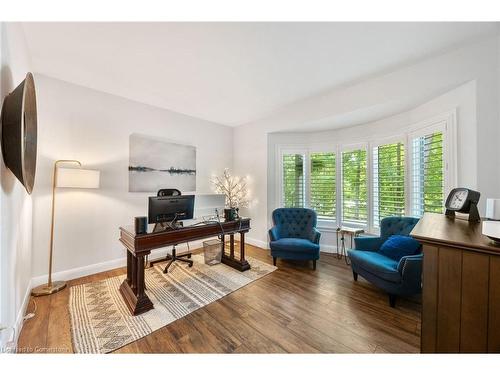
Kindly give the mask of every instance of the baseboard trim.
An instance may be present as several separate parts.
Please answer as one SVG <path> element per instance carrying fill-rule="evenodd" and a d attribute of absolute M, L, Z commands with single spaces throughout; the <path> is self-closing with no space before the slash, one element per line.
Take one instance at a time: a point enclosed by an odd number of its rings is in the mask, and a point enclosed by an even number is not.
<path fill-rule="evenodd" d="M 24 321 L 24 317 L 26 316 L 26 312 L 30 299 L 32 287 L 32 280 L 29 280 L 27 288 L 24 295 L 20 310 L 18 312 L 14 326 L 14 330 L 9 341 L 13 341 L 15 345 L 14 344 L 14 348 L 17 348 L 17 345 L 20 334 L 23 327 Z"/>
<path fill-rule="evenodd" d="M 66 270 L 56 272 L 52 274 L 52 280 L 62 280 L 66 281 L 106 271 L 117 268 L 122 267 L 126 265 L 126 257 L 117 259 L 103 262 L 89 265 Z M 48 275 L 44 275 L 38 276 L 32 278 L 32 286 L 36 287 L 45 283 L 47 283 Z"/>
<path fill-rule="evenodd" d="M 121 257 L 121 258 L 74 268 L 53 273 L 52 278 L 55 280 L 70 280 L 126 266 L 126 257 Z M 28 302 L 31 289 L 47 282 L 48 276 L 47 274 L 34 277 L 31 280 L 30 286 L 24 301 L 23 302 L 23 306 Z M 269 249 L 269 243 L 261 240 L 249 237 L 246 237 L 245 241 L 249 244 L 267 250 Z M 162 248 L 153 250 L 150 255 L 150 259 L 156 259 L 166 254 L 166 248 Z M 327 253 L 336 253 L 336 246 L 332 245 L 321 245 L 321 251 Z M 190 242 L 189 248 L 193 249 L 202 248 L 204 240 L 199 240 Z M 177 246 L 179 252 L 187 251 L 189 249 L 185 243 Z"/>
<path fill-rule="evenodd" d="M 121 257 L 121 258 L 74 268 L 53 273 L 52 278 L 54 280 L 66 280 L 66 281 L 114 269 L 126 266 L 126 257 Z M 47 282 L 48 278 L 48 274 L 32 277 L 29 291 L 27 292 L 29 297 L 31 289 Z M 268 243 L 247 237 L 246 242 L 252 245 L 265 249 L 269 249 Z M 153 259 L 159 258 L 165 255 L 168 248 L 160 248 L 152 251 L 149 257 Z M 203 241 L 209 240 L 207 239 L 203 240 L 193 241 L 189 243 L 189 248 L 193 250 L 203 247 Z M 177 250 L 181 253 L 188 250 L 188 246 L 185 244 L 181 244 L 177 246 Z"/>
<path fill-rule="evenodd" d="M 324 245 L 320 244 L 320 251 L 326 253 L 336 253 L 337 251 L 337 247 L 334 245 Z"/>
<path fill-rule="evenodd" d="M 269 243 L 264 241 L 249 237 L 248 236 L 245 240 L 248 244 L 264 249 L 268 250 L 270 249 L 269 244 Z M 320 244 L 320 251 L 326 253 L 336 253 L 338 248 L 334 245 L 326 245 Z"/>
<path fill-rule="evenodd" d="M 66 281 L 114 269 L 124 267 L 126 266 L 126 257 L 121 257 L 121 258 L 74 268 L 53 273 L 52 278 L 54 280 L 66 280 Z M 47 282 L 48 278 L 48 274 L 44 275 L 38 276 L 31 278 L 31 288 L 41 285 Z M 167 250 L 171 247 L 152 250 L 149 258 L 153 259 L 159 258 L 166 255 Z M 189 249 L 194 250 L 203 246 L 203 241 L 199 240 L 200 241 L 193 241 L 189 243 Z M 181 253 L 188 250 L 188 246 L 185 244 L 180 244 L 176 248 Z"/>
<path fill-rule="evenodd" d="M 245 240 L 245 242 L 251 245 L 264 249 L 269 249 L 269 243 L 261 240 L 255 239 L 250 237 L 246 237 Z"/>

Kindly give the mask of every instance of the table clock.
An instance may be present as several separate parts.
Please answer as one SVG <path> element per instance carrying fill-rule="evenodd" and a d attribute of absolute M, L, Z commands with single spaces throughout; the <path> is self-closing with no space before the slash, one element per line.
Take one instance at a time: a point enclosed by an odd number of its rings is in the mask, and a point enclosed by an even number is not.
<path fill-rule="evenodd" d="M 480 193 L 476 191 L 470 189 L 464 188 L 456 188 L 451 190 L 446 200 L 445 206 L 446 210 L 445 214 L 449 217 L 455 218 L 455 213 L 457 212 L 469 215 L 468 220 L 472 222 L 479 222 L 480 218 L 477 206 L 480 198 Z"/>

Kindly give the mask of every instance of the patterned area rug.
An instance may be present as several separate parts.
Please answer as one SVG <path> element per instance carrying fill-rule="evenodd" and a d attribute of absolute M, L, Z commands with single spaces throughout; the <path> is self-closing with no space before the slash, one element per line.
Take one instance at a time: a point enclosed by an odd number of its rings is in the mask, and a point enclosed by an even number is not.
<path fill-rule="evenodd" d="M 163 264 L 158 264 L 151 268 L 147 268 L 145 274 L 147 293 L 156 308 L 138 316 L 132 316 L 126 306 L 118 289 L 126 275 L 106 279 L 101 281 L 71 287 L 69 303 L 71 322 L 73 348 L 76 353 L 109 353 L 127 344 L 139 339 L 184 316 L 223 297 L 236 290 L 274 271 L 276 267 L 252 258 L 246 258 L 251 265 L 251 270 L 241 272 L 222 264 L 210 266 L 204 264 L 203 254 L 197 254 L 192 257 L 194 264 L 192 268 L 181 262 L 175 262 L 169 270 L 168 274 L 163 274 Z"/>

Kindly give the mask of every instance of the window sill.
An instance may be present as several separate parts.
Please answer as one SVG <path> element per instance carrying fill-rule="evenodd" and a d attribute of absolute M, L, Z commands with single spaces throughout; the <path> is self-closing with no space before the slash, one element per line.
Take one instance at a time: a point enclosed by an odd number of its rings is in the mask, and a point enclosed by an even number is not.
<path fill-rule="evenodd" d="M 317 224 L 317 229 L 321 232 L 335 232 L 337 228 L 337 224 L 335 220 L 322 219 L 318 219 Z"/>
<path fill-rule="evenodd" d="M 335 233 L 337 228 L 335 225 L 334 227 L 328 226 L 318 226 L 317 228 L 320 232 Z"/>
<path fill-rule="evenodd" d="M 351 228 L 357 228 L 362 229 L 366 231 L 368 230 L 368 225 L 365 223 L 354 222 L 344 221 L 343 223 L 342 221 L 342 226 L 348 227 Z"/>

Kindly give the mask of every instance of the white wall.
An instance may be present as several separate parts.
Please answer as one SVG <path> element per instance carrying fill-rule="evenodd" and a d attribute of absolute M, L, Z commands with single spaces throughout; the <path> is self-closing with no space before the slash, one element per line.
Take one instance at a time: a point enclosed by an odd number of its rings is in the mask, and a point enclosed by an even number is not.
<path fill-rule="evenodd" d="M 16 327 L 16 337 L 21 327 L 22 319 L 30 291 L 31 267 L 32 217 L 32 200 L 16 177 L 7 169 L 2 160 L 0 167 L 0 206 L 1 210 L 0 223 L 0 324 L 9 327 Z M 2 23 L 0 27 L 1 37 L 1 67 L 0 86 L 2 99 L 24 80 L 26 73 L 30 71 L 30 61 L 27 51 L 23 32 L 20 24 L 11 23 L 7 24 Z M 0 347 L 12 338 L 12 331 L 10 328 L 1 334 Z"/>
<path fill-rule="evenodd" d="M 264 119 L 236 128 L 234 139 L 234 165 L 236 173 L 249 174 L 254 182 L 251 187 L 253 194 L 254 204 L 244 213 L 252 217 L 254 230 L 252 237 L 263 244 L 267 242 L 267 230 L 269 226 L 268 198 L 268 187 L 275 181 L 268 181 L 267 174 L 268 149 L 267 136 L 271 132 L 292 131 L 305 128 L 310 124 L 327 123 L 336 124 L 341 119 L 357 113 L 368 114 L 384 107 L 392 107 L 396 108 L 408 98 L 414 98 L 413 107 L 440 95 L 469 81 L 476 81 L 477 158 L 475 162 L 475 168 L 477 172 L 477 187 L 485 197 L 497 196 L 500 185 L 500 176 L 497 163 L 500 159 L 497 145 L 500 137 L 499 127 L 498 94 L 498 39 L 495 37 L 433 57 L 395 71 L 325 93 L 294 104 Z"/>
<path fill-rule="evenodd" d="M 232 150 L 233 128 L 208 122 L 43 76 L 36 75 L 35 80 L 38 96 L 38 124 L 39 128 L 37 177 L 34 189 L 33 227 L 33 269 L 34 283 L 43 282 L 48 270 L 48 251 L 50 228 L 50 207 L 52 170 L 55 159 L 76 159 L 81 161 L 85 167 L 101 170 L 101 186 L 99 190 L 69 189 L 58 189 L 56 205 L 56 222 L 54 252 L 54 272 L 73 270 L 58 275 L 62 277 L 72 277 L 122 265 L 125 253 L 118 240 L 119 226 L 133 224 L 133 217 L 147 215 L 147 198 L 152 193 L 128 193 L 129 134 L 140 133 L 181 143 L 197 146 L 197 193 L 212 192 L 209 180 L 213 173 L 221 174 L 225 167 L 232 168 Z"/>
<path fill-rule="evenodd" d="M 459 186 L 477 189 L 478 174 L 477 165 L 477 145 L 476 100 L 476 81 L 471 81 L 411 110 L 384 119 L 361 125 L 328 131 L 301 133 L 273 133 L 268 135 L 268 182 L 275 181 L 279 171 L 276 158 L 277 146 L 293 146 L 310 148 L 315 146 L 345 144 L 376 141 L 388 137 L 401 135 L 414 125 L 452 111 L 456 111 L 457 147 L 457 182 Z M 333 246 L 336 242 L 336 237 L 334 231 L 320 228 L 322 235 L 321 239 L 322 251 L 333 251 Z M 267 211 L 271 212 L 280 205 L 276 183 L 268 183 L 268 192 Z"/>

